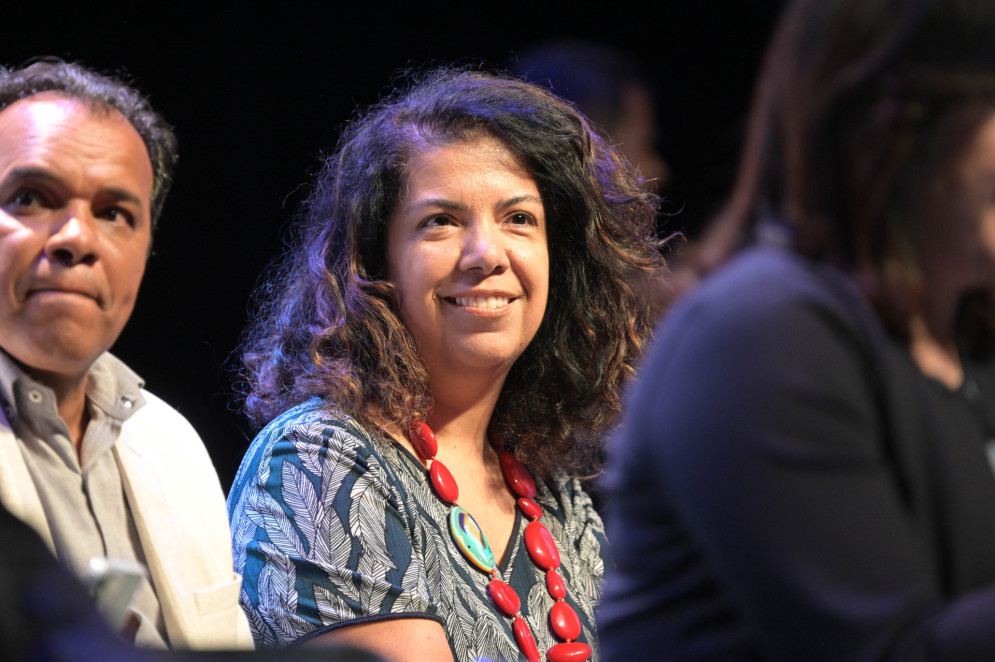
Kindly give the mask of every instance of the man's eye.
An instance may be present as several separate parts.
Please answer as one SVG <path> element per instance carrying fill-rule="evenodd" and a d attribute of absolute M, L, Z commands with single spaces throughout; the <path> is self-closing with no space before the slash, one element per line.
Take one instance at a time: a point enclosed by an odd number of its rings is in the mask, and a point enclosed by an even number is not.
<path fill-rule="evenodd" d="M 112 222 L 124 222 L 131 223 L 132 221 L 132 215 L 126 211 L 119 208 L 109 208 L 97 214 L 99 217 Z"/>
<path fill-rule="evenodd" d="M 45 201 L 44 197 L 36 191 L 30 190 L 19 190 L 11 199 L 10 204 L 17 207 L 24 208 L 44 205 Z"/>

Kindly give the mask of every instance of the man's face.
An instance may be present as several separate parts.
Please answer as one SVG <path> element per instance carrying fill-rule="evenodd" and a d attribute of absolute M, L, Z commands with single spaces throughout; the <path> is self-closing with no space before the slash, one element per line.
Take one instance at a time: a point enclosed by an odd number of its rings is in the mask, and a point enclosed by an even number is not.
<path fill-rule="evenodd" d="M 153 173 L 148 153 L 139 134 L 121 114 L 114 110 L 90 109 L 86 103 L 47 91 L 19 101 L 0 112 L 0 346 L 39 379 L 74 380 L 84 375 L 94 360 L 115 342 L 133 309 L 150 246 Z"/>

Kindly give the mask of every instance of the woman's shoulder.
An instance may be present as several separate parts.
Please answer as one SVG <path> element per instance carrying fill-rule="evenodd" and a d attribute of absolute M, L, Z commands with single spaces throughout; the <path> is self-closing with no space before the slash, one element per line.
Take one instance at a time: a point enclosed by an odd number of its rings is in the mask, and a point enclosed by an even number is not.
<path fill-rule="evenodd" d="M 292 407 L 274 418 L 259 432 L 259 437 L 274 434 L 282 434 L 288 431 L 302 426 L 329 425 L 339 426 L 343 425 L 354 426 L 362 429 L 361 425 L 349 414 L 331 405 L 319 397 L 314 397 Z"/>
<path fill-rule="evenodd" d="M 561 473 L 557 473 L 550 477 L 537 480 L 537 487 L 541 482 L 540 493 L 547 492 L 549 497 L 559 501 L 587 505 L 591 504 L 592 500 L 582 480 L 578 478 Z"/>
<path fill-rule="evenodd" d="M 291 408 L 268 423 L 257 435 L 253 442 L 253 447 L 269 445 L 283 441 L 299 442 L 308 442 L 326 446 L 333 442 L 340 444 L 344 443 L 373 450 L 382 440 L 357 418 L 328 403 L 320 397 L 314 397 Z"/>
<path fill-rule="evenodd" d="M 677 347 L 703 347 L 710 351 L 727 350 L 770 350 L 776 353 L 786 340 L 817 347 L 824 342 L 865 343 L 869 335 L 878 336 L 883 333 L 883 327 L 866 298 L 858 289 L 853 279 L 831 265 L 811 260 L 783 248 L 761 246 L 745 250 L 675 304 L 658 329 L 654 352 L 672 354 Z"/>
<path fill-rule="evenodd" d="M 679 404 L 694 401 L 727 413 L 733 408 L 746 417 L 747 412 L 777 411 L 786 392 L 816 391 L 831 399 L 849 397 L 848 407 L 863 407 L 866 394 L 883 370 L 881 349 L 893 345 L 884 327 L 851 278 L 827 264 L 812 261 L 782 248 L 763 247 L 745 250 L 675 306 L 660 326 L 628 399 L 629 420 L 639 420 L 637 426 L 650 426 L 668 406 L 674 417 L 683 405 L 688 413 L 708 410 Z M 689 419 L 687 424 L 701 426 L 715 421 Z"/>
<path fill-rule="evenodd" d="M 295 406 L 273 419 L 257 434 L 246 453 L 234 482 L 232 492 L 238 491 L 253 476 L 268 475 L 273 467 L 288 462 L 321 474 L 323 464 L 331 462 L 341 466 L 351 465 L 354 471 L 371 472 L 380 477 L 392 462 L 383 458 L 390 452 L 391 443 L 378 435 L 375 428 L 369 428 L 358 419 L 316 397 Z"/>
<path fill-rule="evenodd" d="M 850 309 L 855 306 L 870 310 L 852 279 L 833 266 L 806 258 L 785 248 L 773 246 L 756 246 L 745 250 L 736 256 L 675 305 L 675 314 L 682 308 L 690 308 L 716 315 L 732 315 L 764 317 L 773 311 L 802 304 L 832 308 Z"/>

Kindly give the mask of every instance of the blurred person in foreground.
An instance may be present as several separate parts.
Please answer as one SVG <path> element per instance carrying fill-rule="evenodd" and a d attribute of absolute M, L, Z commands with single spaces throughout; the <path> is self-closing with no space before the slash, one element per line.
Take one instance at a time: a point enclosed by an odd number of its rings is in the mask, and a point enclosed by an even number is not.
<path fill-rule="evenodd" d="M 737 185 L 705 248 L 721 267 L 671 310 L 627 402 L 629 416 L 611 448 L 609 528 L 618 569 L 608 580 L 599 618 L 607 660 L 634 660 L 649 651 L 664 660 L 984 660 L 995 650 L 995 362 L 993 347 L 995 264 L 995 14 L 995 3 L 960 0 L 798 0 L 788 6 L 765 60 Z"/>
<path fill-rule="evenodd" d="M 653 324 L 646 306 L 627 283 L 634 273 L 654 274 L 663 267 L 653 236 L 656 200 L 575 108 L 535 85 L 485 73 L 443 69 L 424 74 L 348 126 L 294 228 L 294 243 L 260 293 L 261 307 L 244 344 L 248 414 L 265 426 L 248 450 L 229 497 L 236 567 L 245 572 L 243 600 L 258 645 L 356 643 L 397 661 L 599 659 L 593 615 L 608 558 L 601 521 L 576 477 L 590 475 L 602 437 L 620 409 L 620 391 Z"/>
<path fill-rule="evenodd" d="M 381 659 L 358 649 L 343 647 L 333 650 L 311 651 L 156 651 L 132 646 L 111 632 L 83 585 L 52 556 L 39 535 L 0 504 L 0 608 L 0 660 L 16 662 L 238 662 L 265 662 L 269 660 L 284 662 L 304 662 L 315 660 L 342 662 L 377 662 Z"/>

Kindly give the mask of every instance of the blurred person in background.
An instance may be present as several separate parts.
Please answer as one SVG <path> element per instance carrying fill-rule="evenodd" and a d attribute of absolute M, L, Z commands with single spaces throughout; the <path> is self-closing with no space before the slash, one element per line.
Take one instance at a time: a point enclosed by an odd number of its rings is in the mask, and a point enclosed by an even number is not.
<path fill-rule="evenodd" d="M 548 87 L 558 95 L 574 103 L 596 125 L 602 129 L 621 153 L 638 171 L 646 189 L 659 193 L 665 190 L 671 177 L 669 167 L 659 151 L 655 93 L 649 76 L 633 56 L 604 44 L 580 41 L 554 41 L 526 47 L 509 65 L 509 71 L 520 78 Z"/>
<path fill-rule="evenodd" d="M 609 529 L 618 570 L 608 578 L 599 618 L 606 660 L 632 660 L 651 650 L 662 660 L 984 660 L 995 646 L 995 306 L 995 4 L 965 0 L 797 0 L 789 5 L 767 54 L 738 179 L 727 208 L 701 246 L 713 273 L 670 311 L 628 401 L 628 419 L 611 448 Z"/>

